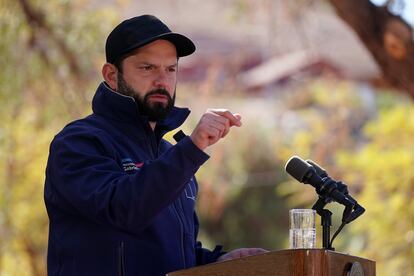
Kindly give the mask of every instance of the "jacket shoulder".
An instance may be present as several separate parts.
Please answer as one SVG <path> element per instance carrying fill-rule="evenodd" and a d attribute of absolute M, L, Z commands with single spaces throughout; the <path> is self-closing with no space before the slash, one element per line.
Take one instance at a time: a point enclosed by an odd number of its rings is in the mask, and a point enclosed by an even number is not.
<path fill-rule="evenodd" d="M 97 123 L 97 117 L 93 115 L 88 116 L 88 117 L 78 120 L 72 122 L 65 126 L 54 138 L 51 144 L 51 148 L 55 147 L 62 144 L 83 145 L 88 144 L 92 146 L 101 148 L 104 147 L 106 148 L 110 143 L 110 138 L 108 132 L 101 125 Z"/>

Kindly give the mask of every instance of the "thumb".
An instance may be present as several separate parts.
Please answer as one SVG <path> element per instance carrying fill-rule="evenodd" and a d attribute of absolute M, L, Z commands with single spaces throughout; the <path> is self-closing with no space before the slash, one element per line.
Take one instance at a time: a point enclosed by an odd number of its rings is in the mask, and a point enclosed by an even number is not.
<path fill-rule="evenodd" d="M 241 126 L 242 125 L 241 118 L 242 120 L 242 116 L 240 114 L 236 113 L 234 113 L 233 115 L 237 120 L 238 118 L 238 124 L 233 124 L 231 125 Z"/>

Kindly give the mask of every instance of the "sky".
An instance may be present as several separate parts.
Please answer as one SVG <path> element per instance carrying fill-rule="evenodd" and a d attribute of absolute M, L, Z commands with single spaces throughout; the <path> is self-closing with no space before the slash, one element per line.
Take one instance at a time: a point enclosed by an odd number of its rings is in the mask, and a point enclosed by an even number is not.
<path fill-rule="evenodd" d="M 409 23 L 413 26 L 414 26 L 414 0 L 403 0 L 405 4 L 404 11 L 403 9 L 402 17 Z M 385 0 L 370 0 L 375 4 L 380 5 L 387 1 Z"/>

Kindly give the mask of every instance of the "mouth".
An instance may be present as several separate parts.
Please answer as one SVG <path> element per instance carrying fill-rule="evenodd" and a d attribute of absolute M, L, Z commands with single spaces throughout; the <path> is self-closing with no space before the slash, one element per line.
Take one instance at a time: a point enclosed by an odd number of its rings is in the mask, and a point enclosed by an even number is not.
<path fill-rule="evenodd" d="M 153 101 L 162 102 L 168 102 L 168 97 L 164 95 L 160 94 L 154 94 L 148 97 L 148 98 Z"/>

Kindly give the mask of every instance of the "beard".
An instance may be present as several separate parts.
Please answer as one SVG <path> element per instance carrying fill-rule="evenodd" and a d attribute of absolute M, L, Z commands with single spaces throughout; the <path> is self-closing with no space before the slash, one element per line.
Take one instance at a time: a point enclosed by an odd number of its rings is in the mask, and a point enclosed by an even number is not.
<path fill-rule="evenodd" d="M 146 93 L 144 97 L 140 96 L 140 94 L 126 82 L 121 73 L 118 72 L 118 83 L 117 81 L 118 88 L 117 92 L 126 96 L 133 97 L 138 108 L 139 113 L 144 116 L 147 116 L 150 122 L 156 122 L 165 119 L 171 111 L 174 106 L 175 102 L 175 94 L 176 96 L 175 90 L 172 98 L 167 90 L 162 88 L 154 89 Z M 167 104 L 159 102 L 150 103 L 149 97 L 156 94 L 162 95 L 167 97 Z"/>

